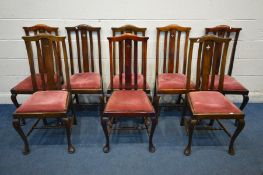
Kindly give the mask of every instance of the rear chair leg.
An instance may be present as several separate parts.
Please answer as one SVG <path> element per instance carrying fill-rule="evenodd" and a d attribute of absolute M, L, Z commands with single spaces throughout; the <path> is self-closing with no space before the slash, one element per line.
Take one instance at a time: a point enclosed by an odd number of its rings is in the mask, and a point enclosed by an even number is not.
<path fill-rule="evenodd" d="M 192 138 L 194 128 L 197 122 L 197 120 L 195 120 L 191 119 L 189 123 L 189 127 L 188 131 L 189 129 L 188 144 L 184 151 L 185 156 L 189 156 L 191 153 Z"/>
<path fill-rule="evenodd" d="M 152 122 L 152 124 L 149 137 L 149 152 L 154 153 L 155 151 L 156 150 L 152 140 L 153 138 L 154 133 L 156 126 L 158 122 L 158 119 L 156 115 L 155 117 L 151 118 Z"/>
<path fill-rule="evenodd" d="M 73 153 L 75 152 L 75 149 L 73 145 L 72 146 L 71 137 L 71 129 L 72 125 L 71 120 L 70 118 L 63 118 L 63 120 L 65 124 L 67 137 L 68 147 L 68 153 L 72 154 Z"/>
<path fill-rule="evenodd" d="M 247 104 L 249 100 L 249 98 L 248 94 L 243 94 L 242 97 L 243 95 L 243 100 L 239 108 L 241 110 L 243 110 Z M 236 119 L 235 121 L 235 126 L 239 125 L 238 124 L 238 122 Z"/>
<path fill-rule="evenodd" d="M 19 119 L 13 119 L 13 126 L 14 128 L 18 133 L 22 139 L 24 143 L 24 147 L 23 154 L 26 155 L 30 153 L 29 144 L 27 138 L 24 133 L 20 125 Z"/>
<path fill-rule="evenodd" d="M 187 105 L 187 101 L 185 97 L 183 109 L 180 122 L 180 126 L 184 126 L 185 115 L 186 113 Z"/>
<path fill-rule="evenodd" d="M 244 119 L 237 119 L 238 122 L 236 123 L 238 123 L 237 128 L 232 136 L 230 141 L 228 153 L 231 155 L 234 155 L 235 153 L 234 147 L 233 146 L 235 141 L 237 137 L 243 129 L 245 125 L 245 123 Z"/>
<path fill-rule="evenodd" d="M 106 153 L 108 153 L 110 151 L 109 140 L 109 135 L 107 125 L 108 119 L 103 117 L 101 119 L 101 125 L 103 129 L 106 140 L 106 142 L 103 148 L 103 152 Z"/>

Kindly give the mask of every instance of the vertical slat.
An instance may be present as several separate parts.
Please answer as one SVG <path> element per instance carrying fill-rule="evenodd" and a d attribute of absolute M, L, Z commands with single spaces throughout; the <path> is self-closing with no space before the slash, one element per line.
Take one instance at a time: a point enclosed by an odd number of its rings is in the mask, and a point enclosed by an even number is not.
<path fill-rule="evenodd" d="M 210 73 L 211 64 L 212 58 L 212 44 L 214 43 L 207 41 L 205 41 L 204 44 L 203 52 L 202 69 L 202 76 L 201 81 L 202 79 L 201 86 L 201 90 L 208 90 L 209 77 Z"/>
<path fill-rule="evenodd" d="M 180 45 L 181 31 L 178 31 L 177 43 L 176 56 L 176 66 L 175 73 L 178 73 L 179 69 L 179 61 L 180 49 Z"/>
<path fill-rule="evenodd" d="M 186 88 L 188 92 L 190 89 L 191 76 L 192 64 L 192 58 L 193 48 L 195 40 L 191 40 L 190 43 L 189 53 L 187 69 L 187 77 Z"/>
<path fill-rule="evenodd" d="M 218 90 L 222 92 L 223 88 L 224 79 L 225 69 L 226 60 L 227 54 L 229 43 L 229 41 L 228 41 L 224 43 L 224 47 L 223 52 L 221 67 L 220 72 L 219 83 Z"/>
<path fill-rule="evenodd" d="M 163 73 L 164 73 L 168 72 L 166 70 L 167 60 L 166 62 L 167 57 L 166 59 L 167 55 L 167 37 L 168 33 L 166 30 L 164 40 L 164 51 L 163 49 L 164 55 L 164 56 L 163 60 L 164 58 L 163 63 Z"/>
<path fill-rule="evenodd" d="M 71 75 L 75 74 L 74 73 L 74 65 L 73 54 L 72 43 L 71 34 L 71 30 L 69 29 L 68 28 L 67 33 L 68 38 L 69 50 L 70 61 Z"/>
<path fill-rule="evenodd" d="M 43 59 L 41 50 L 39 41 L 36 41 L 37 54 L 38 64 L 39 70 L 41 81 L 42 82 L 46 81 L 45 80 L 45 74 L 44 61 Z M 46 90 L 45 83 L 42 83 L 41 85 L 43 90 Z"/>
<path fill-rule="evenodd" d="M 237 44 L 240 31 L 239 30 L 237 31 L 236 32 L 234 40 L 233 47 L 231 53 L 229 67 L 228 71 L 228 75 L 232 76 L 230 75 L 232 75 L 232 71 L 235 57 L 236 48 Z"/>
<path fill-rule="evenodd" d="M 58 52 L 58 53 L 59 62 L 58 63 L 60 71 L 62 71 L 61 55 L 61 52 L 60 43 L 58 40 L 56 43 L 56 48 Z M 59 36 L 58 30 L 56 30 L 55 33 L 56 36 Z"/>
<path fill-rule="evenodd" d="M 78 65 L 79 71 L 81 74 L 82 70 L 81 57 L 80 48 L 80 44 L 79 33 L 79 29 L 75 30 L 76 37 L 77 49 L 77 53 Z"/>
<path fill-rule="evenodd" d="M 200 70 L 202 66 L 201 65 L 201 59 L 202 55 L 203 43 L 200 42 L 199 44 L 198 53 L 197 62 L 197 66 L 196 81 L 196 90 L 198 90 L 200 86 L 200 78 L 201 70 Z"/>
<path fill-rule="evenodd" d="M 213 60 L 215 62 L 214 66 L 215 72 L 215 74 L 218 74 L 220 66 L 221 60 L 221 58 L 222 54 L 221 56 L 222 50 L 222 43 L 215 43 L 214 53 Z"/>
<path fill-rule="evenodd" d="M 82 48 L 83 65 L 84 72 L 89 72 L 89 62 L 88 57 L 89 59 L 88 51 L 88 47 L 87 36 L 87 32 L 85 30 L 81 30 L 81 34 Z"/>
<path fill-rule="evenodd" d="M 191 32 L 187 31 L 186 32 L 185 41 L 184 50 L 184 54 L 183 69 L 183 74 L 187 73 L 186 72 L 187 60 L 187 53 L 188 47 L 189 37 L 189 33 Z"/>
<path fill-rule="evenodd" d="M 113 91 L 113 78 L 114 74 L 113 59 L 113 55 L 112 46 L 112 42 L 113 41 L 109 40 L 109 45 L 110 59 L 110 81 L 111 91 Z"/>
<path fill-rule="evenodd" d="M 27 51 L 28 59 L 30 68 L 31 76 L 32 83 L 33 87 L 33 91 L 37 91 L 37 84 L 36 80 L 35 69 L 33 57 L 33 53 L 32 46 L 30 41 L 25 41 L 25 43 Z"/>
<path fill-rule="evenodd" d="M 65 39 L 62 40 L 62 45 L 64 58 L 65 72 L 66 79 L 67 89 L 69 92 L 71 89 L 70 83 L 69 72 L 69 67 L 68 63 L 67 50 L 66 48 Z"/>
<path fill-rule="evenodd" d="M 134 89 L 137 90 L 138 88 L 138 42 L 136 41 L 134 41 Z"/>
<path fill-rule="evenodd" d="M 93 47 L 93 40 L 92 31 L 89 31 L 90 46 L 90 51 L 91 65 L 91 71 L 94 72 L 94 62 Z"/>
<path fill-rule="evenodd" d="M 123 89 L 123 81 L 122 83 L 123 75 L 123 46 L 122 41 L 117 42 L 119 43 L 118 47 L 119 45 L 119 89 Z"/>
<path fill-rule="evenodd" d="M 155 74 L 156 78 L 155 79 L 159 78 L 158 77 L 159 69 L 159 47 L 160 43 L 159 45 L 160 39 L 159 40 L 160 36 L 160 31 L 161 30 L 157 29 L 157 33 L 156 44 L 156 61 L 155 72 L 156 70 Z"/>
<path fill-rule="evenodd" d="M 125 89 L 131 89 L 131 82 L 132 78 L 131 67 L 131 49 L 132 51 L 131 41 L 130 39 L 126 39 L 125 42 Z M 133 77 L 136 78 L 138 77 Z"/>
<path fill-rule="evenodd" d="M 102 75 L 102 65 L 101 50 L 101 41 L 100 34 L 100 30 L 97 31 L 98 43 L 98 49 L 99 63 L 99 70 L 101 77 Z"/>
<path fill-rule="evenodd" d="M 174 60 L 175 48 L 175 44 L 176 32 L 175 30 L 171 30 L 170 32 L 169 47 L 169 51 L 168 66 L 168 73 L 173 73 L 174 69 Z"/>
<path fill-rule="evenodd" d="M 54 76 L 56 77 L 55 82 L 55 83 L 57 87 L 57 89 L 62 89 L 61 86 L 61 84 L 59 80 L 59 77 L 63 77 L 62 76 L 61 70 L 62 71 L 59 67 L 59 62 L 61 61 L 59 55 L 59 51 L 56 49 L 58 48 L 57 45 L 61 43 L 58 41 L 54 42 L 52 42 L 53 48 L 55 59 L 55 64 L 56 70 Z"/>
<path fill-rule="evenodd" d="M 113 75 L 116 75 L 116 69 L 115 71 L 116 67 L 116 44 L 117 43 L 113 42 Z M 113 29 L 112 33 L 113 31 L 113 38 L 116 34 L 114 30 Z"/>
<path fill-rule="evenodd" d="M 143 56 L 142 60 L 143 62 L 143 70 L 144 68 L 143 77 L 143 90 L 146 91 L 146 86 L 147 72 L 147 40 L 145 40 L 142 42 L 142 46 L 143 50 L 142 48 Z"/>

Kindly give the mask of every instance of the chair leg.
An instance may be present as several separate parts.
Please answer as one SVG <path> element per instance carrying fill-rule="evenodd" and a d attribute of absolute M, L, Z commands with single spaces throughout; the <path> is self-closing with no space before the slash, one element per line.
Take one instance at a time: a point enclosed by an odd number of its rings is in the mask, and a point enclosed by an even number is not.
<path fill-rule="evenodd" d="M 73 116 L 73 124 L 76 125 L 77 125 L 77 120 L 75 107 L 73 102 L 72 99 L 70 105 Z"/>
<path fill-rule="evenodd" d="M 177 99 L 176 104 L 180 104 L 182 98 L 182 94 L 179 94 Z"/>
<path fill-rule="evenodd" d="M 78 94 L 75 94 L 76 104 L 79 104 L 79 101 Z"/>
<path fill-rule="evenodd" d="M 20 123 L 19 119 L 13 119 L 13 126 L 14 128 L 18 133 L 22 139 L 24 143 L 24 147 L 23 154 L 26 155 L 30 153 L 29 144 L 27 138 L 24 133 L 20 125 Z"/>
<path fill-rule="evenodd" d="M 212 119 L 211 119 L 208 125 L 211 126 L 215 125 L 214 124 L 214 121 L 216 120 Z"/>
<path fill-rule="evenodd" d="M 248 94 L 243 94 L 242 97 L 243 95 L 243 100 L 239 108 L 241 110 L 243 110 L 247 104 L 249 100 L 249 98 Z M 235 126 L 239 125 L 238 124 L 238 120 L 235 120 Z"/>
<path fill-rule="evenodd" d="M 75 152 L 75 149 L 73 145 L 72 146 L 71 137 L 71 132 L 72 126 L 71 119 L 69 118 L 63 118 L 63 120 L 65 124 L 67 137 L 68 147 L 68 153 L 72 154 L 73 153 Z"/>
<path fill-rule="evenodd" d="M 180 126 L 184 126 L 185 114 L 186 114 L 187 106 L 187 101 L 185 97 L 183 109 L 180 122 Z"/>
<path fill-rule="evenodd" d="M 156 115 L 155 117 L 150 120 L 152 120 L 152 124 L 149 137 L 149 152 L 154 153 L 156 149 L 153 143 L 153 141 L 152 141 L 155 129 L 158 122 L 158 119 Z"/>
<path fill-rule="evenodd" d="M 238 122 L 237 128 L 232 136 L 230 141 L 228 153 L 231 155 L 234 155 L 235 153 L 234 147 L 234 143 L 237 137 L 243 129 L 245 125 L 245 123 L 244 119 L 239 119 L 237 120 Z"/>
<path fill-rule="evenodd" d="M 106 140 L 106 142 L 103 148 L 103 152 L 106 153 L 108 153 L 110 150 L 109 139 L 109 135 L 107 125 L 108 119 L 107 118 L 103 118 L 102 116 L 101 121 L 101 125 L 103 129 Z"/>
<path fill-rule="evenodd" d="M 191 153 L 192 137 L 194 128 L 197 122 L 197 120 L 192 120 L 194 119 L 190 120 L 189 125 L 189 133 L 188 140 L 188 144 L 184 151 L 184 154 L 187 156 L 189 156 Z"/>
<path fill-rule="evenodd" d="M 11 96 L 11 100 L 17 109 L 19 106 L 20 106 L 17 100 L 17 94 L 12 92 L 10 93 L 12 93 Z M 21 120 L 22 125 L 25 125 L 25 119 L 24 118 L 22 119 Z"/>

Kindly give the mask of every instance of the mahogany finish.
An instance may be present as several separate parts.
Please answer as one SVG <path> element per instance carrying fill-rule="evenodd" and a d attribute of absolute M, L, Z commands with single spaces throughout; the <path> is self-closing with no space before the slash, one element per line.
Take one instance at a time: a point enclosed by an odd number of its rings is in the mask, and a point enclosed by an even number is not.
<path fill-rule="evenodd" d="M 187 90 L 186 101 L 181 122 L 181 126 L 185 124 L 189 135 L 189 139 L 188 144 L 184 152 L 185 155 L 190 155 L 191 151 L 192 137 L 194 128 L 199 121 L 205 119 L 213 119 L 217 121 L 222 128 L 231 138 L 228 153 L 234 156 L 234 149 L 233 145 L 235 140 L 244 127 L 245 123 L 244 118 L 244 113 L 240 110 L 233 104 L 222 94 L 218 93 L 218 91 L 223 93 L 223 85 L 224 81 L 226 60 L 229 43 L 231 39 L 227 38 L 222 38 L 212 35 L 208 35 L 198 38 L 190 38 L 190 46 L 188 58 L 187 77 Z M 197 67 L 196 71 L 195 84 L 195 92 L 191 92 L 190 84 L 191 80 L 192 65 L 193 50 L 195 45 L 198 45 L 198 50 L 196 66 Z M 238 122 L 237 128 L 232 136 L 229 133 L 219 120 L 222 119 L 236 119 Z M 187 102 L 192 115 L 189 119 L 184 118 Z M 219 84 L 217 88 L 214 87 L 215 77 L 218 73 L 219 79 Z M 195 95 L 200 99 L 205 98 L 204 102 L 199 101 L 195 102 L 193 96 Z M 204 105 L 204 112 L 198 112 L 197 108 Z M 216 106 L 221 103 L 223 101 L 223 107 Z M 205 96 L 200 93 L 202 90 L 203 94 L 210 94 L 209 96 Z M 232 109 L 228 112 L 224 112 L 224 109 L 228 109 Z M 220 59 L 220 65 L 218 70 L 218 59 Z M 211 99 L 213 100 L 213 104 L 208 104 Z M 218 56 L 219 51 L 222 55 Z M 210 107 L 213 110 L 208 111 Z M 219 97 L 217 98 L 213 98 L 214 97 Z M 211 105 L 215 106 L 211 107 Z"/>
<path fill-rule="evenodd" d="M 209 28 L 205 28 L 205 33 L 208 34 L 213 34 L 219 37 L 226 38 L 232 38 L 233 40 L 232 45 L 232 49 L 230 53 L 230 59 L 227 72 L 228 71 L 227 75 L 234 79 L 234 81 L 236 81 L 232 76 L 233 64 L 234 64 L 236 48 L 239 36 L 239 34 L 242 29 L 243 28 L 235 28 L 225 25 L 220 25 L 218 26 Z M 248 97 L 249 92 L 250 91 L 241 85 L 241 88 L 237 89 L 234 88 L 228 89 L 223 88 L 223 93 L 226 94 L 241 95 L 243 96 L 243 100 L 240 106 L 240 109 L 243 110 L 247 104 L 249 100 L 249 95 Z M 218 73 L 219 66 L 220 64 L 220 60 L 218 60 L 216 73 Z M 220 56 L 221 53 L 217 53 L 220 54 L 217 56 Z M 240 84 L 239 81 L 238 84 Z"/>
<path fill-rule="evenodd" d="M 113 126 L 112 126 L 116 121 L 115 119 L 122 117 L 137 118 L 144 118 L 145 128 L 149 135 L 149 151 L 154 153 L 155 148 L 152 142 L 152 138 L 157 124 L 157 117 L 149 98 L 146 94 L 147 88 L 146 90 L 147 62 L 147 43 L 148 37 L 142 37 L 128 33 L 122 34 L 124 35 L 113 37 L 108 37 L 109 42 L 110 62 L 110 88 L 112 92 L 113 90 L 114 66 L 114 61 L 113 46 L 114 44 L 118 45 L 119 57 L 120 58 L 115 60 L 119 62 L 119 85 L 118 90 L 114 91 L 110 97 L 107 103 L 101 118 L 101 123 L 106 139 L 106 143 L 103 149 L 105 153 L 109 152 L 110 147 L 109 142 L 109 135 Z M 143 78 L 143 88 L 141 89 L 138 88 L 138 57 L 137 53 L 138 53 L 137 47 L 139 43 L 142 44 L 142 56 Z M 136 111 L 136 108 L 141 108 L 141 106 L 136 106 L 139 104 L 134 104 L 128 101 L 134 100 L 138 102 L 144 101 L 146 106 L 153 110 L 141 109 Z M 114 111 L 110 109 L 110 106 L 116 106 Z M 134 95 L 132 96 L 126 94 L 137 94 L 137 91 L 139 96 Z M 124 109 L 122 109 L 117 106 L 123 106 L 124 103 Z M 121 76 L 124 72 L 126 77 Z M 123 95 L 119 95 L 117 94 L 125 94 Z"/>
<path fill-rule="evenodd" d="M 30 68 L 31 77 L 33 88 L 32 96 L 27 100 L 14 112 L 13 117 L 13 125 L 15 129 L 19 134 L 24 142 L 24 154 L 28 154 L 30 150 L 29 149 L 29 144 L 27 138 L 33 130 L 33 129 L 37 129 L 37 125 L 40 119 L 55 118 L 62 120 L 60 127 L 66 128 L 68 144 L 68 152 L 72 154 L 75 150 L 71 142 L 71 127 L 72 125 L 71 118 L 69 115 L 69 110 L 71 107 L 71 97 L 69 92 L 70 90 L 69 69 L 68 62 L 66 46 L 65 41 L 65 37 L 61 37 L 48 34 L 38 34 L 34 36 L 24 36 L 23 39 L 25 42 Z M 59 93 L 63 94 L 67 93 L 67 97 L 63 103 L 67 109 L 64 111 L 57 111 L 53 109 L 49 111 L 49 107 L 44 105 L 50 100 L 44 95 L 38 99 L 36 94 L 40 94 L 51 93 Z M 37 121 L 32 127 L 26 136 L 20 125 L 20 120 L 26 118 L 36 118 Z M 59 57 L 58 45 L 62 46 L 62 50 L 65 68 L 64 75 L 64 80 L 66 80 L 66 91 L 62 89 L 62 84 L 59 77 L 63 77 L 63 73 L 59 67 L 59 62 L 61 61 Z M 36 109 L 36 104 L 32 104 L 32 101 L 29 100 L 34 97 L 41 106 L 42 110 L 31 112 L 35 107 Z M 56 103 L 62 99 L 52 99 L 51 103 L 60 106 L 60 105 Z M 44 128 L 52 128 L 57 126 L 45 125 Z M 36 65 L 35 61 L 37 56 L 38 60 L 38 69 L 36 69 Z M 38 43 L 36 48 L 32 47 L 33 43 Z M 41 77 L 38 80 L 38 74 Z"/>
<path fill-rule="evenodd" d="M 83 24 L 73 27 L 66 27 L 68 39 L 70 59 L 70 65 L 71 79 L 77 74 L 81 76 L 85 76 L 85 74 L 90 73 L 94 73 L 96 74 L 91 74 L 89 78 L 93 79 L 97 74 L 100 78 L 99 83 L 99 87 L 92 87 L 83 85 L 83 86 L 77 88 L 72 86 L 71 92 L 75 95 L 77 103 L 79 103 L 78 94 L 100 94 L 100 100 L 102 105 L 104 105 L 103 79 L 102 78 L 102 68 L 101 45 L 101 40 L 100 35 L 101 27 L 94 27 Z M 75 70 L 74 63 L 74 59 L 77 59 L 77 66 L 78 70 Z M 75 52 L 73 48 L 73 42 L 76 46 L 77 50 Z M 74 83 L 79 84 L 78 80 Z M 97 54 L 94 52 L 97 48 Z M 98 70 L 95 69 L 98 64 Z M 96 65 L 96 60 L 98 62 Z M 88 81 L 88 79 L 85 80 Z"/>

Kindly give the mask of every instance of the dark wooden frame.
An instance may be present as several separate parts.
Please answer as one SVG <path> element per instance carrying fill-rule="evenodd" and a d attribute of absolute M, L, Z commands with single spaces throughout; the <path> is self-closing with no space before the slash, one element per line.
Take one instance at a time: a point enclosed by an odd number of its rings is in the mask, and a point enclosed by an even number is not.
<path fill-rule="evenodd" d="M 228 66 L 228 73 L 226 73 L 230 76 L 232 76 L 232 72 L 234 63 L 235 57 L 236 48 L 239 36 L 239 34 L 242 29 L 243 28 L 235 28 L 225 25 L 220 25 L 218 26 L 209 28 L 205 28 L 205 33 L 208 34 L 213 34 L 219 37 L 226 38 L 232 38 L 233 40 L 233 45 L 230 56 L 230 62 Z M 242 95 L 243 99 L 243 100 L 240 106 L 240 109 L 243 110 L 247 104 L 249 100 L 249 95 L 248 97 L 249 91 L 250 90 L 246 89 L 243 91 L 227 91 L 223 89 L 223 93 L 226 94 L 238 95 Z M 219 62 L 218 66 L 220 64 L 220 60 L 219 61 Z"/>
<path fill-rule="evenodd" d="M 161 91 L 157 89 L 158 85 L 158 80 L 159 70 L 160 69 L 162 73 L 175 73 L 186 74 L 188 44 L 189 42 L 189 36 L 191 29 L 191 27 L 185 27 L 174 24 L 173 24 L 162 27 L 158 27 L 156 28 L 157 32 L 156 45 L 156 58 L 155 75 L 154 96 L 154 100 L 155 106 L 159 106 L 160 108 L 159 102 L 161 93 L 162 94 L 179 94 L 176 104 L 179 104 L 182 98 L 182 96 L 181 95 L 186 93 L 186 87 L 182 89 L 166 89 Z M 161 34 L 164 34 L 163 61 L 163 67 L 159 69 L 160 56 L 160 38 Z M 182 44 L 181 43 L 181 34 L 185 34 L 185 40 L 183 48 L 183 60 L 181 73 L 179 70 L 180 64 L 180 48 Z M 168 34 L 169 36 L 169 44 L 168 41 Z M 168 49 L 168 53 L 167 55 L 167 51 Z M 176 50 L 175 48 L 176 45 Z"/>
<path fill-rule="evenodd" d="M 128 24 L 120 27 L 113 27 L 111 28 L 113 37 L 123 35 L 121 34 L 130 33 L 136 35 L 145 37 L 147 28 L 139 27 L 134 25 Z M 113 43 L 113 56 L 113 74 L 115 75 L 117 74 L 116 57 L 116 43 Z M 111 88 L 110 87 L 107 91 L 107 94 L 111 94 L 112 92 Z M 143 75 L 143 65 L 141 68 L 141 72 Z M 149 93 L 150 93 L 150 89 L 147 89 L 146 92 Z M 137 48 L 138 50 L 138 46 L 136 46 Z M 144 49 L 142 48 L 141 48 L 142 50 Z M 143 58 L 143 55 L 142 56 Z"/>
<path fill-rule="evenodd" d="M 118 90 L 138 90 L 138 83 L 137 79 L 138 69 L 137 67 L 138 63 L 138 53 L 137 46 L 139 42 L 142 42 L 143 48 L 142 52 L 143 56 L 142 64 L 143 68 L 143 75 L 144 79 L 143 86 L 143 90 L 146 94 L 146 83 L 147 61 L 147 43 L 148 37 L 141 37 L 128 33 L 115 37 L 108 37 L 109 42 L 110 60 L 110 77 L 111 85 L 110 87 L 113 92 L 114 63 L 113 62 L 114 59 L 113 54 L 113 47 L 114 43 L 119 43 L 119 51 L 120 55 L 119 60 L 121 66 L 119 66 L 119 80 L 120 82 Z M 155 152 L 155 147 L 152 141 L 153 136 L 158 120 L 157 116 L 155 112 L 150 113 L 144 112 L 137 112 L 133 113 L 125 112 L 106 112 L 105 109 L 101 116 L 101 123 L 106 139 L 106 143 L 102 150 L 106 153 L 108 153 L 110 149 L 109 138 L 111 131 L 113 125 L 116 118 L 120 117 L 139 118 L 143 118 L 145 122 L 145 128 L 149 136 L 149 152 Z M 125 82 L 123 87 L 122 80 L 122 76 L 121 76 L 124 71 L 125 73 Z M 132 74 L 134 74 L 134 87 L 131 86 L 132 80 Z M 134 46 L 134 55 L 133 53 L 134 59 L 132 63 L 132 46 Z"/>
<path fill-rule="evenodd" d="M 94 43 L 93 36 L 94 32 L 97 36 L 98 42 L 98 56 L 99 72 L 101 79 L 101 88 L 99 89 L 71 89 L 71 93 L 75 95 L 76 101 L 79 105 L 78 94 L 100 94 L 101 96 L 99 97 L 101 102 L 102 108 L 104 105 L 104 100 L 103 81 L 102 66 L 101 45 L 101 39 L 100 34 L 101 28 L 99 27 L 93 27 L 85 24 L 81 24 L 74 27 L 65 27 L 67 32 L 69 48 L 70 64 L 71 75 L 72 75 L 76 72 L 74 68 L 74 60 L 73 62 L 74 56 L 73 58 L 72 38 L 71 33 L 75 33 L 77 49 L 77 57 L 78 69 L 78 73 L 91 72 L 95 72 L 94 59 Z"/>
<path fill-rule="evenodd" d="M 63 77 L 63 73 L 59 67 L 59 62 L 61 62 L 59 55 L 58 47 L 57 46 L 61 44 L 62 46 L 63 55 L 65 67 L 66 87 L 67 90 L 70 91 L 69 69 L 68 62 L 66 46 L 65 41 L 65 37 L 56 36 L 47 34 L 41 34 L 33 36 L 26 36 L 22 37 L 25 42 L 26 47 L 28 56 L 28 60 L 29 62 L 33 88 L 34 92 L 38 91 L 37 87 L 36 76 L 36 72 L 34 62 L 34 52 L 32 48 L 32 43 L 37 42 L 36 54 L 39 60 L 39 71 L 41 78 L 43 91 L 50 90 L 55 90 L 62 91 L 62 82 L 54 80 L 56 75 L 58 80 L 61 77 Z M 37 125 L 41 118 L 42 119 L 53 118 L 62 119 L 62 122 L 60 126 L 66 128 L 67 137 L 68 143 L 68 153 L 74 153 L 75 149 L 71 142 L 71 129 L 72 125 L 71 118 L 69 115 L 69 110 L 73 108 L 71 108 L 71 97 L 70 92 L 66 102 L 67 110 L 63 112 L 43 112 L 23 113 L 13 112 L 13 126 L 18 133 L 22 139 L 24 143 L 24 150 L 23 152 L 26 156 L 30 151 L 27 136 L 29 136 L 33 129 L 37 129 Z M 34 118 L 38 119 L 26 135 L 23 131 L 20 124 L 20 120 L 27 118 Z M 52 127 L 48 125 L 43 128 L 51 128 L 58 127 L 57 125 Z"/>
<path fill-rule="evenodd" d="M 187 89 L 190 93 L 190 87 L 192 64 L 192 57 L 194 45 L 199 45 L 198 51 L 197 62 L 196 80 L 195 83 L 196 84 L 195 91 L 212 91 L 215 89 L 214 84 L 217 67 L 218 59 L 219 59 L 218 55 L 223 47 L 223 53 L 224 54 L 220 55 L 221 60 L 219 72 L 219 84 L 218 91 L 223 93 L 223 86 L 225 71 L 226 60 L 228 48 L 229 43 L 231 39 L 227 38 L 223 38 L 217 37 L 213 35 L 208 35 L 198 38 L 190 38 L 190 46 L 188 58 L 187 77 Z M 199 121 L 205 119 L 216 120 L 220 125 L 222 130 L 224 130 L 231 139 L 230 141 L 228 153 L 233 156 L 235 153 L 233 145 L 235 140 L 244 127 L 245 124 L 244 117 L 245 116 L 243 112 L 229 114 L 225 113 L 209 113 L 201 114 L 195 113 L 191 100 L 187 92 L 185 104 L 182 117 L 181 124 L 184 124 L 188 132 L 189 139 L 188 144 L 183 153 L 187 156 L 191 154 L 191 150 L 192 138 L 194 128 Z M 235 119 L 238 121 L 237 127 L 233 135 L 230 134 L 219 120 L 222 119 Z M 186 112 L 186 107 L 188 103 L 191 114 L 191 118 L 186 119 L 184 116 Z"/>

